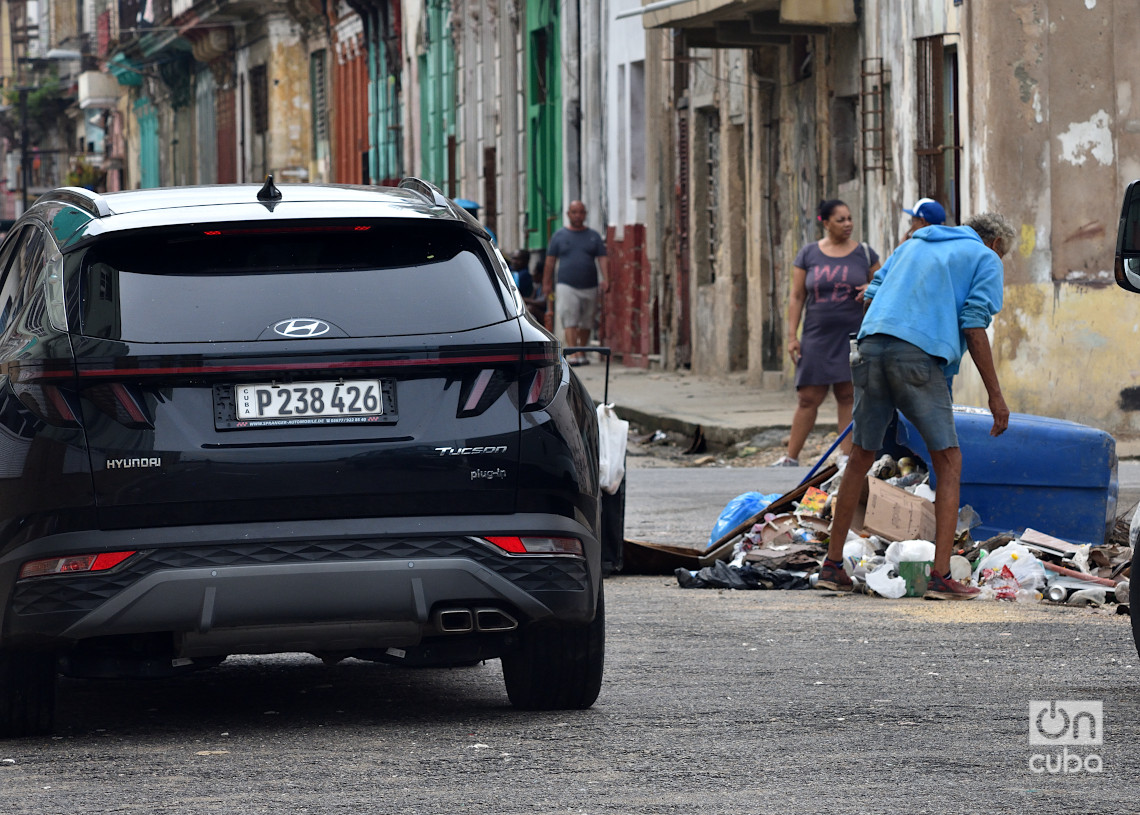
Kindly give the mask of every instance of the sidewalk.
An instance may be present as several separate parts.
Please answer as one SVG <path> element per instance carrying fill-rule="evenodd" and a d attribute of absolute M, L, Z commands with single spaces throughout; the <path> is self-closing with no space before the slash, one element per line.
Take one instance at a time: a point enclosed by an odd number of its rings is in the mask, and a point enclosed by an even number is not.
<path fill-rule="evenodd" d="M 707 441 L 716 445 L 730 445 L 772 428 L 789 429 L 797 400 L 792 389 L 765 389 L 747 384 L 742 376 L 703 377 L 684 371 L 647 370 L 610 364 L 608 401 L 615 405 L 618 415 L 647 431 L 662 429 L 692 436 L 699 425 Z M 574 368 L 596 403 L 604 400 L 606 368 L 605 359 L 591 354 L 591 364 Z M 830 399 L 820 408 L 818 424 L 834 425 L 836 421 L 834 400 Z"/>
<path fill-rule="evenodd" d="M 722 447 L 751 439 L 755 435 L 772 428 L 789 429 L 796 403 L 794 390 L 789 386 L 784 389 L 767 389 L 747 384 L 743 375 L 729 375 L 715 378 L 698 376 L 686 371 L 647 370 L 610 364 L 608 401 L 615 405 L 618 415 L 636 425 L 646 432 L 658 429 L 677 432 L 691 437 L 699 425 L 708 442 Z M 574 368 L 595 402 L 602 402 L 605 391 L 606 367 L 604 358 L 591 354 L 591 364 Z M 1140 458 L 1140 437 L 1117 437 L 1117 456 L 1122 459 Z M 835 400 L 829 396 L 820 409 L 816 426 L 836 426 Z"/>

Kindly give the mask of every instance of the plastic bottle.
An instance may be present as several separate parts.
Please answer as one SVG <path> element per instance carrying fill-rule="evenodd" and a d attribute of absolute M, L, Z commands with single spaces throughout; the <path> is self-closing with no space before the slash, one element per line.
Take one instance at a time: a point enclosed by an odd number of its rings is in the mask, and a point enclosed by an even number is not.
<path fill-rule="evenodd" d="M 1042 598 L 1042 594 L 1036 590 L 1023 588 L 1017 590 L 1014 599 L 1017 602 L 1040 602 Z"/>
<path fill-rule="evenodd" d="M 1104 588 L 1098 587 L 1094 588 L 1082 589 L 1072 593 L 1066 601 L 1067 605 L 1082 606 L 1090 604 L 1097 606 L 1104 605 L 1106 598 L 1106 592 Z"/>
<path fill-rule="evenodd" d="M 858 345 L 857 334 L 855 333 L 849 333 L 849 339 L 850 349 L 849 358 L 850 364 L 854 365 L 862 362 L 862 356 Z"/>

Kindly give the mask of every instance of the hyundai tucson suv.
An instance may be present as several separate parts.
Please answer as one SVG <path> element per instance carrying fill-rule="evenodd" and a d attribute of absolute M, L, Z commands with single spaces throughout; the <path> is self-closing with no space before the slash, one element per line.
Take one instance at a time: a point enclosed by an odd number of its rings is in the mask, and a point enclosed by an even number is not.
<path fill-rule="evenodd" d="M 347 656 L 411 666 L 451 666 L 500 657 L 509 700 L 523 709 L 585 708 L 596 700 L 602 679 L 604 643 L 597 422 L 590 396 L 563 360 L 557 341 L 529 317 L 502 257 L 480 225 L 428 183 L 408 178 L 396 188 L 272 184 L 189 187 L 101 194 L 65 187 L 38 199 L 0 245 L 0 735 L 12 736 L 50 731 L 56 674 L 78 677 L 164 676 L 215 665 L 231 654 L 310 652 L 332 662 Z"/>

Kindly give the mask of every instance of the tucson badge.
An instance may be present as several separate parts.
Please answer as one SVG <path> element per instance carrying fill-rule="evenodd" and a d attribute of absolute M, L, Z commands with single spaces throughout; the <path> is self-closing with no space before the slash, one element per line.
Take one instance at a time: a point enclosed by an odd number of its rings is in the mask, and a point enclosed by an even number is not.
<path fill-rule="evenodd" d="M 294 318 L 280 321 L 273 325 L 273 331 L 282 336 L 292 338 L 310 338 L 322 336 L 330 331 L 330 325 L 323 321 L 311 318 Z"/>

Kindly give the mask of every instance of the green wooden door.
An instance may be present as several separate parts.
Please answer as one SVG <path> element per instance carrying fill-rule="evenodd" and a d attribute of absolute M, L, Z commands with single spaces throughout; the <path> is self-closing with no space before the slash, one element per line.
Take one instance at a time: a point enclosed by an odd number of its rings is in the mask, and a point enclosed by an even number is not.
<path fill-rule="evenodd" d="M 375 155 L 375 166 L 373 170 L 373 183 L 384 184 L 395 184 L 402 178 L 403 171 L 400 146 L 402 137 L 401 106 L 398 78 L 392 68 L 400 63 L 389 53 L 390 43 L 395 41 L 395 33 L 389 32 L 377 40 L 378 57 L 370 61 L 371 70 L 376 74 L 371 84 L 373 89 L 373 104 L 377 114 L 374 118 L 376 129 L 372 142 Z M 390 26 L 390 18 L 384 14 L 381 19 L 384 24 Z"/>
<path fill-rule="evenodd" d="M 160 187 L 158 123 L 157 111 L 149 99 L 143 96 L 134 105 L 134 111 L 138 121 L 140 138 L 140 171 L 139 188 Z"/>
<path fill-rule="evenodd" d="M 425 17 L 426 31 L 424 54 L 419 58 L 421 101 L 421 150 L 422 162 L 421 175 L 447 192 L 450 179 L 448 156 L 448 147 L 455 134 L 455 54 L 450 29 L 450 0 L 427 0 Z"/>
<path fill-rule="evenodd" d="M 527 181 L 528 249 L 544 248 L 552 231 L 561 224 L 562 196 L 562 134 L 561 121 L 562 107 L 560 73 L 561 57 L 557 5 L 547 0 L 527 0 L 527 75 L 526 79 L 527 111 Z"/>

